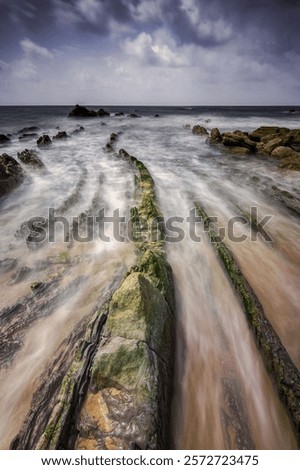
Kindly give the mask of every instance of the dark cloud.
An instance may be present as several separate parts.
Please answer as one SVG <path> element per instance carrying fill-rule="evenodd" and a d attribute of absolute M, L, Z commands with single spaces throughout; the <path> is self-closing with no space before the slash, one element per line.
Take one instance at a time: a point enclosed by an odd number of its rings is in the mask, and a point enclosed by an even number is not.
<path fill-rule="evenodd" d="M 0 0 L 0 64 L 1 76 L 12 74 L 17 85 L 26 77 L 38 75 L 42 81 L 46 76 L 45 63 L 49 58 L 62 67 L 61 74 L 68 74 L 67 60 L 81 60 L 89 54 L 97 60 L 103 60 L 107 51 L 107 65 L 124 60 L 133 66 L 141 67 L 138 73 L 150 67 L 173 67 L 179 75 L 179 69 L 190 70 L 190 74 L 200 75 L 205 83 L 220 80 L 223 84 L 226 77 L 249 80 L 255 90 L 257 82 L 262 83 L 268 70 L 273 74 L 274 91 L 280 85 L 292 89 L 298 81 L 300 45 L 300 0 L 16 0 Z M 131 72 L 123 63 L 123 67 L 129 77 Z M 113 74 L 118 65 L 111 66 Z"/>

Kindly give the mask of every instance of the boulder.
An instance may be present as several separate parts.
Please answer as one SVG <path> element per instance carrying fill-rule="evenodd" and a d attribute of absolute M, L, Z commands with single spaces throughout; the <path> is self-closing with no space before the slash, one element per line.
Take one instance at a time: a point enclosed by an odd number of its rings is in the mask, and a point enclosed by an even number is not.
<path fill-rule="evenodd" d="M 290 157 L 294 157 L 297 152 L 296 152 L 289 147 L 285 146 L 277 146 L 272 152 L 271 154 L 272 156 L 277 158 L 282 159 Z"/>
<path fill-rule="evenodd" d="M 235 133 L 227 132 L 222 135 L 222 137 L 223 145 L 229 147 L 244 147 L 248 149 L 253 152 L 255 152 L 256 148 L 256 143 L 248 138 L 248 136 L 243 133 Z"/>
<path fill-rule="evenodd" d="M 217 144 L 222 142 L 222 138 L 220 132 L 218 128 L 214 128 L 211 130 L 209 142 L 211 144 Z"/>
<path fill-rule="evenodd" d="M 128 117 L 133 118 L 140 118 L 141 116 L 135 113 L 132 113 L 128 115 Z"/>
<path fill-rule="evenodd" d="M 110 113 L 109 113 L 102 108 L 98 110 L 97 115 L 97 116 L 102 117 L 110 116 Z"/>
<path fill-rule="evenodd" d="M 88 117 L 95 117 L 97 116 L 97 112 L 93 110 L 90 110 L 83 106 L 81 106 L 77 104 L 70 112 L 68 116 L 71 117 L 83 117 L 81 118 Z"/>
<path fill-rule="evenodd" d="M 0 197 L 3 195 L 8 193 L 21 184 L 24 179 L 24 173 L 22 168 L 20 164 L 12 157 L 6 154 L 0 155 Z"/>
<path fill-rule="evenodd" d="M 287 128 L 282 128 L 275 126 L 262 126 L 249 134 L 249 138 L 254 141 L 256 142 L 260 142 L 263 138 L 270 134 L 285 134 L 291 131 Z"/>
<path fill-rule="evenodd" d="M 116 114 L 115 112 L 115 116 L 120 117 L 121 117 L 125 116 L 124 112 L 117 112 Z"/>
<path fill-rule="evenodd" d="M 199 125 L 195 125 L 192 130 L 193 134 L 203 136 L 205 136 L 209 135 L 207 130 L 202 126 Z"/>
<path fill-rule="evenodd" d="M 6 135 L 2 134 L 0 134 L 0 144 L 5 144 L 9 142 L 10 142 L 10 138 Z"/>
<path fill-rule="evenodd" d="M 66 132 L 65 131 L 61 131 L 59 132 L 54 136 L 53 137 L 53 141 L 54 139 L 56 140 L 60 140 L 68 138 L 68 136 Z"/>
<path fill-rule="evenodd" d="M 154 117 L 155 118 L 159 118 L 161 116 L 159 114 L 155 114 Z"/>
<path fill-rule="evenodd" d="M 45 166 L 43 162 L 40 159 L 37 154 L 34 150 L 30 150 L 26 149 L 23 151 L 18 153 L 18 157 L 19 159 L 23 164 L 35 167 L 44 168 Z"/>
<path fill-rule="evenodd" d="M 51 145 L 52 142 L 50 137 L 48 136 L 50 135 L 44 135 L 40 137 L 37 141 L 37 145 L 40 147 L 46 147 L 50 145 Z"/>
<path fill-rule="evenodd" d="M 263 153 L 268 154 L 270 155 L 273 151 L 275 149 L 278 147 L 283 145 L 283 139 L 280 137 L 276 137 L 278 138 L 274 138 L 267 143 L 265 144 L 260 143 L 258 146 L 261 150 Z M 260 147 L 261 146 L 263 147 Z"/>

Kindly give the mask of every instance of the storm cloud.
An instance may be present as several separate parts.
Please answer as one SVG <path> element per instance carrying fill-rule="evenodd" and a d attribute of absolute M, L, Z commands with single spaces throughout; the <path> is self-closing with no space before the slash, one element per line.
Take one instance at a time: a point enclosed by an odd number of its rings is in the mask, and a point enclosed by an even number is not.
<path fill-rule="evenodd" d="M 300 0 L 81 0 L 51 0 L 42 2 L 35 0 L 18 0 L 10 2 L 0 0 L 0 85 L 0 104 L 56 104 L 73 103 L 81 100 L 86 103 L 183 104 L 300 104 L 299 76 L 300 70 Z"/>

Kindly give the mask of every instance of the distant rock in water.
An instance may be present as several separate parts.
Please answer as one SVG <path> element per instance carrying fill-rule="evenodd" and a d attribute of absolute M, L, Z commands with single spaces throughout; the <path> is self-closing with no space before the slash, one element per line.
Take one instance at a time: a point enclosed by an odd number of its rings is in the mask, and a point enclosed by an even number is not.
<path fill-rule="evenodd" d="M 77 104 L 70 112 L 68 116 L 71 117 L 96 117 L 97 115 L 96 111 L 87 109 L 86 107 L 82 106 L 81 106 Z"/>
<path fill-rule="evenodd" d="M 54 137 L 53 135 L 53 140 L 60 140 L 68 138 L 68 136 L 66 132 L 65 131 L 62 131 L 58 132 Z"/>
<path fill-rule="evenodd" d="M 89 117 L 105 117 L 110 116 L 110 114 L 102 108 L 97 111 L 91 110 L 83 106 L 81 106 L 77 104 L 70 112 L 68 116 L 71 117 L 82 117 L 80 118 Z"/>
<path fill-rule="evenodd" d="M 12 157 L 6 154 L 0 155 L 0 197 L 8 193 L 21 184 L 24 179 L 24 173 L 22 168 L 20 164 Z"/>
<path fill-rule="evenodd" d="M 128 115 L 128 117 L 135 118 L 141 118 L 141 116 L 135 113 L 132 113 Z"/>
<path fill-rule="evenodd" d="M 203 136 L 205 136 L 209 135 L 207 130 L 202 126 L 199 125 L 195 125 L 192 130 L 193 134 Z"/>
<path fill-rule="evenodd" d="M 10 142 L 10 138 L 6 135 L 2 134 L 0 134 L 0 144 L 5 144 L 9 142 Z"/>
<path fill-rule="evenodd" d="M 296 113 L 296 109 L 290 109 L 289 112 L 292 113 Z"/>
<path fill-rule="evenodd" d="M 97 115 L 97 116 L 101 117 L 110 116 L 110 113 L 109 113 L 102 108 L 98 110 Z"/>
<path fill-rule="evenodd" d="M 24 134 L 19 136 L 19 141 L 28 140 L 34 139 L 38 137 L 38 134 L 36 133 L 24 133 Z"/>
<path fill-rule="evenodd" d="M 122 117 L 126 115 L 122 112 L 118 112 L 116 113 L 115 114 L 116 117 Z"/>
<path fill-rule="evenodd" d="M 40 131 L 40 128 L 36 126 L 28 126 L 30 127 L 25 127 L 18 131 L 18 134 L 23 134 L 36 132 Z"/>
<path fill-rule="evenodd" d="M 50 137 L 48 136 L 50 135 L 44 135 L 40 137 L 37 141 L 37 145 L 40 147 L 46 147 L 50 145 L 51 145 L 52 142 Z"/>
<path fill-rule="evenodd" d="M 26 165 L 42 168 L 46 167 L 45 166 L 43 162 L 40 159 L 37 154 L 34 150 L 30 150 L 26 149 L 23 151 L 18 153 L 18 157 L 21 162 Z"/>

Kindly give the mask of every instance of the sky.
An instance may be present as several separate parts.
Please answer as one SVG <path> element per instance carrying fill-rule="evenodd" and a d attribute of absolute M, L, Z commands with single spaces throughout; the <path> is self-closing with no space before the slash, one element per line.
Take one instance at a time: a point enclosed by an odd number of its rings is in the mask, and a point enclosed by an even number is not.
<path fill-rule="evenodd" d="M 300 0 L 0 0 L 0 105 L 85 104 L 118 105 L 300 105 Z"/>

